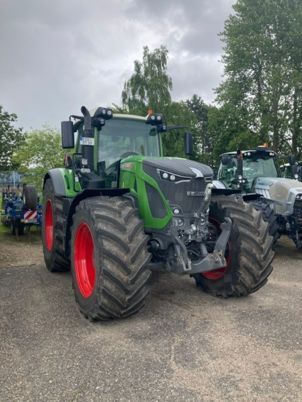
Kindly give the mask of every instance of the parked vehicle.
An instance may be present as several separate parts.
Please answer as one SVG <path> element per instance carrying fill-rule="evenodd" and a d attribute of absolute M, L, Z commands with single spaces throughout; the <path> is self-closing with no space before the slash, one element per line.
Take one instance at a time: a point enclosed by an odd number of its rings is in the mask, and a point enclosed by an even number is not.
<path fill-rule="evenodd" d="M 280 165 L 280 167 L 281 177 L 293 179 L 297 180 L 302 181 L 302 162 L 297 162 L 295 157 L 290 156 L 287 163 L 284 163 Z"/>
<path fill-rule="evenodd" d="M 27 185 L 24 186 L 22 194 L 9 188 L 2 192 L 2 213 L 1 220 L 3 224 L 9 227 L 13 235 L 23 235 L 25 231 L 30 229 L 32 225 L 41 226 L 42 218 L 42 205 L 38 203 L 38 199 L 37 192 L 34 186 Z"/>
<path fill-rule="evenodd" d="M 75 297 L 82 313 L 91 320 L 103 320 L 130 316 L 142 308 L 149 291 L 149 280 L 152 269 L 160 268 L 170 272 L 191 275 L 202 289 L 216 296 L 245 296 L 258 290 L 265 284 L 272 269 L 271 262 L 273 258 L 272 238 L 268 233 L 268 225 L 257 210 L 231 191 L 212 190 L 213 170 L 206 165 L 182 158 L 163 157 L 161 135 L 169 135 L 170 128 L 164 123 L 162 115 L 150 113 L 145 117 L 113 114 L 111 110 L 99 106 L 92 115 L 86 108 L 81 107 L 82 116 L 70 116 L 69 121 L 62 122 L 62 147 L 76 150 L 72 156 L 65 157 L 65 167 L 49 170 L 44 179 L 43 232 L 43 248 L 46 267 L 50 272 L 67 270 L 71 267 Z M 187 155 L 192 155 L 192 134 L 185 133 L 185 151 Z M 76 145 L 73 139 L 78 133 Z"/>
<path fill-rule="evenodd" d="M 221 188 L 232 189 L 246 195 L 257 209 L 262 209 L 264 218 L 270 223 L 271 234 L 277 239 L 280 235 L 285 235 L 294 241 L 297 248 L 302 248 L 302 183 L 297 180 L 282 177 L 277 161 L 277 154 L 272 150 L 265 147 L 260 147 L 250 150 L 225 153 L 221 155 L 221 161 L 217 177 L 218 181 L 216 185 Z M 297 172 L 296 168 L 291 172 Z"/>

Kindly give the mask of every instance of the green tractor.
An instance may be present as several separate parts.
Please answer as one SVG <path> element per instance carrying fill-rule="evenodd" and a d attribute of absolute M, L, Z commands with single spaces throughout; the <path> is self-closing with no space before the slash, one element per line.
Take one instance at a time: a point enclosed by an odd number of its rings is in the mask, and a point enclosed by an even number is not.
<path fill-rule="evenodd" d="M 71 269 L 74 292 L 81 311 L 89 320 L 103 320 L 130 316 L 142 308 L 149 291 L 149 280 L 153 270 L 163 270 L 192 276 L 201 288 L 217 297 L 245 296 L 257 290 L 263 286 L 272 270 L 272 238 L 268 233 L 268 224 L 263 220 L 262 215 L 231 190 L 212 190 L 213 170 L 206 165 L 182 158 L 163 157 L 162 144 L 162 135 L 168 135 L 171 128 L 166 126 L 161 114 L 150 114 L 145 118 L 136 116 L 113 114 L 111 110 L 99 107 L 92 113 L 82 106 L 82 116 L 70 116 L 69 120 L 62 122 L 62 147 L 76 150 L 72 156 L 65 156 L 65 167 L 50 170 L 44 178 L 43 235 L 43 250 L 47 269 L 52 272 Z M 192 134 L 186 133 L 184 137 L 186 155 L 192 154 Z"/>
<path fill-rule="evenodd" d="M 292 157 L 289 160 L 290 176 L 296 179 L 287 178 L 283 176 L 278 164 L 278 156 L 274 151 L 263 146 L 250 150 L 224 153 L 222 155 L 217 177 L 218 181 L 214 181 L 215 188 L 224 189 L 231 189 L 245 195 L 257 210 L 262 210 L 264 219 L 269 223 L 270 229 L 270 233 L 276 241 L 281 235 L 285 235 L 294 241 L 297 248 L 302 249 L 302 183 L 297 180 L 300 171 L 299 166 Z"/>

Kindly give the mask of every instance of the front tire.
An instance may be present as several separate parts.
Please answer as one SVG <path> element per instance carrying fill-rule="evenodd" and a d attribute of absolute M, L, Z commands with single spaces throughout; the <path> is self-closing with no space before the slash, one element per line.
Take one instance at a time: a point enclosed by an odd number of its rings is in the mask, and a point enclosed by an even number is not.
<path fill-rule="evenodd" d="M 260 211 L 265 222 L 267 222 L 269 226 L 269 233 L 273 238 L 273 245 L 275 245 L 277 241 L 280 237 L 279 228 L 277 217 L 274 212 L 270 205 L 265 199 L 260 198 L 258 199 L 251 202 L 251 203 L 257 211 Z"/>
<path fill-rule="evenodd" d="M 210 215 L 209 220 L 217 228 L 216 239 L 219 235 L 220 231 L 219 226 L 228 215 L 232 220 L 232 229 L 226 252 L 227 266 L 221 269 L 200 274 L 194 276 L 197 284 L 205 291 L 213 295 L 227 298 L 231 296 L 246 296 L 258 290 L 267 282 L 268 277 L 272 271 L 272 267 L 271 263 L 274 256 L 272 249 L 273 238 L 269 234 L 269 225 L 263 219 L 261 212 L 257 211 L 252 205 L 244 202 L 241 197 L 231 196 L 218 196 L 213 198 L 210 208 Z"/>
<path fill-rule="evenodd" d="M 74 292 L 76 300 L 83 315 L 91 320 L 107 320 L 113 318 L 122 318 L 132 315 L 141 309 L 149 292 L 149 280 L 151 273 L 147 266 L 150 258 L 147 248 L 148 237 L 144 233 L 143 222 L 139 219 L 137 209 L 131 205 L 131 201 L 124 197 L 106 197 L 100 196 L 82 200 L 77 207 L 73 220 L 71 242 L 71 262 Z"/>

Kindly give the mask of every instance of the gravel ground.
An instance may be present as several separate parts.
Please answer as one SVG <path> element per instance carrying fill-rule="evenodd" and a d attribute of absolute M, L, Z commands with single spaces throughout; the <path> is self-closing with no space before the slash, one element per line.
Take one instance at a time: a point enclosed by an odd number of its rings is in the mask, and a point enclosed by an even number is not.
<path fill-rule="evenodd" d="M 248 298 L 223 300 L 208 296 L 195 287 L 192 279 L 168 274 L 154 275 L 151 296 L 145 309 L 135 316 L 125 320 L 106 323 L 91 323 L 82 317 L 74 301 L 70 274 L 50 274 L 45 270 L 38 233 L 17 239 L 1 235 L 0 243 L 0 401 L 160 401 L 302 401 L 302 252 L 297 251 L 286 239 L 279 242 L 273 273 L 267 286 Z"/>

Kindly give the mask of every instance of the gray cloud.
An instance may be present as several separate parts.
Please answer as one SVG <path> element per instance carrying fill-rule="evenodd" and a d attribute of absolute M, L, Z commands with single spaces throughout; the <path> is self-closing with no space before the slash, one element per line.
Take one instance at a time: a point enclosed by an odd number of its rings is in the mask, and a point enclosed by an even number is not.
<path fill-rule="evenodd" d="M 81 0 L 65 1 L 28 0 L 24 3 L 13 0 L 0 0 L 0 103 L 7 110 L 18 114 L 20 124 L 27 129 L 31 127 L 37 128 L 46 122 L 56 126 L 71 113 L 78 112 L 82 103 L 92 108 L 96 105 L 109 105 L 113 102 L 119 104 L 123 84 L 133 71 L 133 60 L 141 58 L 143 45 L 148 45 L 151 49 L 164 43 L 169 49 L 169 72 L 172 77 L 174 86 L 173 95 L 176 99 L 185 99 L 196 93 L 209 102 L 214 98 L 212 89 L 219 84 L 222 67 L 217 61 L 221 56 L 221 44 L 216 34 L 223 30 L 223 22 L 231 11 L 232 0 L 192 0 L 188 2 L 177 0 L 154 1 L 136 0 L 113 0 L 107 3 L 94 0 L 85 3 Z"/>

